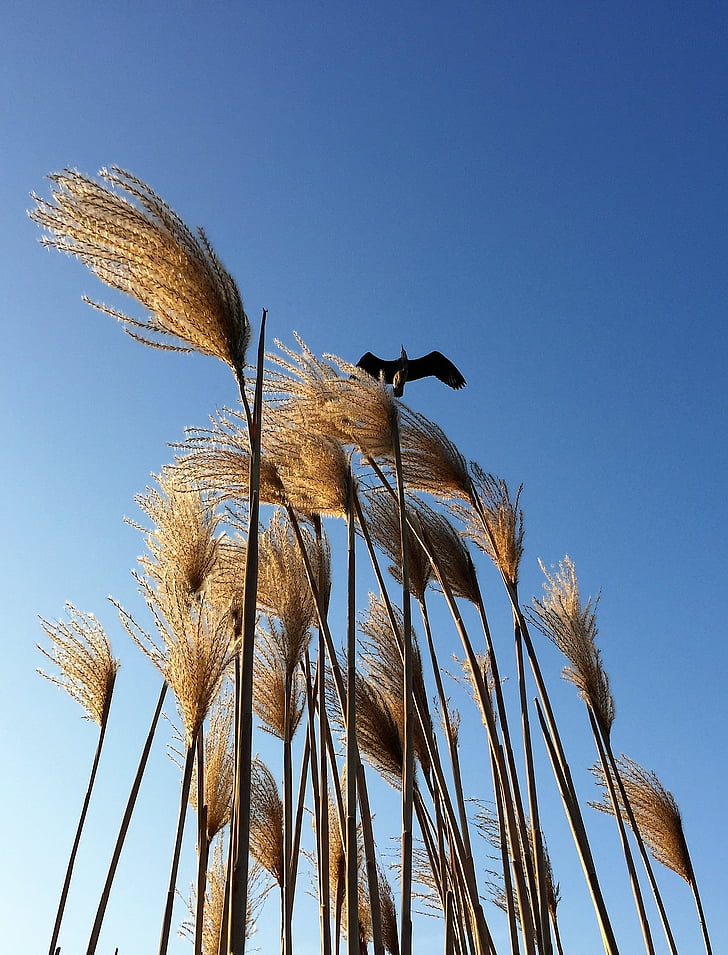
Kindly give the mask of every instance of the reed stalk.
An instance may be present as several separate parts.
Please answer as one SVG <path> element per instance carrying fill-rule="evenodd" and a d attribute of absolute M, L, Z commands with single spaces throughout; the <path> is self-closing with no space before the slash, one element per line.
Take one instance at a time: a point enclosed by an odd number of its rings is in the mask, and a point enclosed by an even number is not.
<path fill-rule="evenodd" d="M 169 881 L 157 955 L 166 955 L 168 948 L 176 886 L 184 827 L 197 746 L 197 740 L 196 735 L 188 741 L 184 764 L 179 810 L 170 871 Z"/>
<path fill-rule="evenodd" d="M 231 847 L 233 862 L 231 869 L 228 935 L 227 946 L 229 955 L 244 955 L 246 944 L 246 924 L 248 905 L 251 777 L 253 718 L 252 711 L 255 629 L 256 625 L 261 456 L 262 410 L 262 393 L 265 329 L 267 313 L 262 311 L 253 407 L 252 412 L 248 409 L 244 384 L 239 369 L 238 378 L 241 397 L 249 417 L 250 455 L 249 503 L 248 514 L 249 525 L 246 557 L 241 636 L 239 680 L 237 688 L 236 765 L 236 776 Z"/>
<path fill-rule="evenodd" d="M 95 954 L 116 871 L 132 816 L 152 745 L 168 686 L 167 681 L 163 682 L 137 768 L 113 851 L 105 882 L 98 905 L 87 948 L 87 955 Z"/>

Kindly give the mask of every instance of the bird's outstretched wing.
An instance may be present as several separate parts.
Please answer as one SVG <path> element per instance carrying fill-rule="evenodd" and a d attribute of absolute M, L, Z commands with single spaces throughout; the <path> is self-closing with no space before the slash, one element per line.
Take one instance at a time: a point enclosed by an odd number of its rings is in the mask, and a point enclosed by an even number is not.
<path fill-rule="evenodd" d="M 382 359 L 370 352 L 366 352 L 359 360 L 356 364 L 360 368 L 377 379 L 383 374 L 385 382 L 391 385 L 395 373 L 399 365 L 399 361 L 387 361 Z"/>
<path fill-rule="evenodd" d="M 434 376 L 452 388 L 459 389 L 466 385 L 466 380 L 454 364 L 439 351 L 433 351 L 423 357 L 409 361 L 407 379 L 409 381 L 429 376 Z"/>

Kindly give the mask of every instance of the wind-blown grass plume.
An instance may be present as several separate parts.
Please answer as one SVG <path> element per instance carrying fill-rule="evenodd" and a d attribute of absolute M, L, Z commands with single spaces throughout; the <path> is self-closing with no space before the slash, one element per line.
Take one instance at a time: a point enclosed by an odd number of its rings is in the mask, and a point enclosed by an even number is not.
<path fill-rule="evenodd" d="M 234 780 L 234 757 L 232 745 L 232 734 L 234 722 L 234 702 L 231 691 L 225 690 L 217 698 L 210 711 L 209 724 L 204 743 L 204 804 L 206 812 L 207 841 L 209 845 L 215 837 L 231 820 Z M 194 766 L 190 801 L 194 809 L 198 809 L 197 764 Z"/>
<path fill-rule="evenodd" d="M 176 449 L 184 453 L 176 461 L 177 472 L 193 487 L 198 486 L 203 488 L 218 502 L 234 501 L 237 505 L 248 501 L 250 489 L 250 472 L 251 464 L 250 441 L 246 417 L 236 411 L 224 410 L 211 417 L 211 428 L 187 428 L 185 440 L 175 445 Z M 268 455 L 262 454 L 260 465 L 260 481 L 259 490 L 261 503 L 285 505 L 286 501 L 275 464 Z"/>
<path fill-rule="evenodd" d="M 400 732 L 404 737 L 404 706 L 402 698 L 403 672 L 404 621 L 402 614 L 395 608 L 391 608 L 395 619 L 391 620 L 384 601 L 370 594 L 369 611 L 360 619 L 359 626 L 366 638 L 361 662 L 370 682 L 384 699 L 389 710 L 397 721 Z M 430 716 L 420 654 L 416 636 L 413 629 L 411 633 L 413 668 L 412 686 L 420 718 L 416 723 L 414 743 L 416 757 L 425 774 L 430 770 L 429 750 L 424 738 L 425 733 L 432 740 L 434 732 Z"/>
<path fill-rule="evenodd" d="M 68 621 L 50 622 L 41 618 L 41 626 L 51 642 L 51 651 L 38 646 L 41 652 L 59 671 L 57 675 L 38 670 L 42 676 L 64 689 L 86 712 L 87 718 L 102 726 L 107 718 L 119 663 L 113 658 L 108 637 L 98 620 L 91 614 L 80 613 L 72 604 L 67 603 Z"/>
<path fill-rule="evenodd" d="M 564 678 L 575 685 L 586 705 L 595 742 L 610 790 L 610 796 L 614 804 L 617 826 L 647 952 L 652 955 L 654 948 L 641 890 L 623 820 L 617 809 L 621 784 L 614 760 L 610 738 L 615 711 L 608 678 L 602 664 L 600 652 L 596 645 L 597 628 L 595 606 L 590 598 L 582 605 L 575 569 L 572 561 L 567 556 L 560 564 L 557 572 L 551 575 L 541 566 L 547 579 L 544 599 L 540 601 L 534 599 L 531 617 L 538 628 L 555 643 L 567 657 L 571 664 L 562 671 Z M 674 944 L 656 883 L 651 877 L 651 886 L 656 899 L 668 941 L 674 952 Z"/>
<path fill-rule="evenodd" d="M 50 232 L 42 238 L 43 244 L 76 256 L 108 285 L 136 299 L 150 314 L 142 321 L 95 302 L 85 300 L 121 321 L 126 332 L 145 344 L 168 349 L 199 352 L 217 357 L 229 365 L 242 383 L 250 327 L 237 286 L 216 255 L 202 229 L 193 232 L 146 183 L 118 167 L 100 170 L 101 183 L 71 169 L 49 176 L 52 186 L 51 201 L 34 196 L 36 204 L 29 217 Z"/>
<path fill-rule="evenodd" d="M 324 356 L 331 361 L 317 359 L 296 334 L 296 340 L 301 349 L 298 354 L 276 342 L 284 357 L 271 354 L 270 359 L 279 370 L 270 371 L 266 380 L 266 388 L 291 428 L 301 427 L 334 440 L 344 446 L 354 445 L 365 455 L 391 457 L 393 452 L 394 422 L 398 406 L 384 384 L 356 367 L 333 356 Z"/>
<path fill-rule="evenodd" d="M 69 617 L 67 622 L 59 621 L 55 624 L 41 618 L 41 626 L 51 642 L 50 652 L 39 645 L 40 652 L 58 668 L 58 674 L 49 674 L 39 669 L 39 673 L 51 682 L 65 689 L 72 698 L 82 706 L 88 718 L 99 725 L 100 733 L 84 800 L 67 866 L 49 946 L 49 955 L 54 955 L 79 845 L 93 789 L 106 731 L 115 681 L 119 665 L 112 655 L 109 640 L 101 625 L 93 615 L 80 613 L 71 603 L 66 605 Z"/>
<path fill-rule="evenodd" d="M 597 647 L 596 600 L 588 599 L 586 604 L 582 604 L 574 563 L 566 556 L 555 573 L 549 574 L 541 562 L 541 567 L 546 578 L 544 599 L 534 599 L 534 606 L 529 616 L 535 624 L 566 656 L 570 665 L 562 670 L 562 676 L 577 687 L 579 694 L 593 711 L 601 729 L 608 737 L 615 715 L 614 703 L 610 690 L 608 676 L 603 668 L 600 651 Z"/>
<path fill-rule="evenodd" d="M 624 798 L 619 794 L 617 805 L 625 823 L 634 829 L 635 825 L 650 852 L 657 861 L 671 869 L 687 882 L 693 893 L 707 954 L 712 951 L 693 867 L 683 827 L 680 810 L 673 794 L 664 788 L 657 775 L 625 756 L 616 758 L 616 767 L 632 811 L 632 817 L 627 812 Z M 603 792 L 602 802 L 589 802 L 593 808 L 614 815 L 615 811 L 614 804 L 608 797 L 608 785 L 604 770 L 600 764 L 596 764 L 591 770 Z"/>
<path fill-rule="evenodd" d="M 154 602 L 154 595 L 150 590 L 145 592 L 156 621 L 160 639 L 154 639 L 139 627 L 130 615 L 119 607 L 120 617 L 129 634 L 160 672 L 173 691 L 178 702 L 187 740 L 194 738 L 215 699 L 235 649 L 231 617 L 235 611 L 217 612 L 205 604 L 189 609 L 185 595 L 173 590 L 163 608 L 164 617 Z"/>
<path fill-rule="evenodd" d="M 473 488 L 482 506 L 480 514 L 476 514 L 470 506 L 465 506 L 460 502 L 456 502 L 453 509 L 456 514 L 465 524 L 465 533 L 478 547 L 491 558 L 509 582 L 515 586 L 518 581 L 518 570 L 523 554 L 523 544 L 524 532 L 523 513 L 519 505 L 522 489 L 521 485 L 512 500 L 506 481 L 484 471 L 473 461 L 470 468 Z"/>
<path fill-rule="evenodd" d="M 149 553 L 140 557 L 139 562 L 145 574 L 154 584 L 158 593 L 170 586 L 187 590 L 191 597 L 200 595 L 215 569 L 219 540 L 215 535 L 220 519 L 206 503 L 201 491 L 196 488 L 187 488 L 175 467 L 166 467 L 157 478 L 158 488 L 147 488 L 147 492 L 134 498 L 139 507 L 152 521 L 152 529 L 144 532 Z"/>
<path fill-rule="evenodd" d="M 465 460 L 460 452 L 438 425 L 405 406 L 402 407 L 400 428 L 404 482 L 408 489 L 427 492 L 441 499 L 448 500 L 452 497 L 468 499 L 470 492 L 470 477 Z"/>
<path fill-rule="evenodd" d="M 284 862 L 283 851 L 283 806 L 274 776 L 265 764 L 257 758 L 253 761 L 251 773 L 251 825 L 250 848 L 251 855 L 271 874 L 278 884 L 282 887 Z"/>

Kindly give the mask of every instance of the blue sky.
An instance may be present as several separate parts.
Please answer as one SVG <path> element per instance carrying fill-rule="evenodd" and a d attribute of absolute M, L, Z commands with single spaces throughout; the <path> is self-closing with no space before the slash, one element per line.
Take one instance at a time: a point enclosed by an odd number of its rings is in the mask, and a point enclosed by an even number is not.
<path fill-rule="evenodd" d="M 291 346 L 295 329 L 315 353 L 332 352 L 354 361 L 367 349 L 393 358 L 403 343 L 413 355 L 440 347 L 461 367 L 469 386 L 458 394 L 429 381 L 407 390 L 407 403 L 438 422 L 468 457 L 523 489 L 527 547 L 520 588 L 525 601 L 542 590 L 539 566 L 572 556 L 585 593 L 600 592 L 601 647 L 616 699 L 615 746 L 657 773 L 680 803 L 716 952 L 728 949 L 723 889 L 726 714 L 726 399 L 727 25 L 725 6 L 715 3 L 366 3 L 137 3 L 107 7 L 82 1 L 74 5 L 7 3 L 0 14 L 2 173 L 0 180 L 3 346 L 2 402 L 5 458 L 0 514 L 7 600 L 1 703 L 10 753 L 2 802 L 8 827 L 0 902 L 7 951 L 43 951 L 96 737 L 73 703 L 37 677 L 38 614 L 57 619 L 66 599 L 103 619 L 122 664 L 99 794 L 69 903 L 64 955 L 81 950 L 93 913 L 83 902 L 95 894 L 157 691 L 158 676 L 123 635 L 106 596 L 134 605 L 133 567 L 142 543 L 122 517 L 135 514 L 133 499 L 172 455 L 166 444 L 236 397 L 232 378 L 219 362 L 144 350 L 80 298 L 112 298 L 82 266 L 37 245 L 37 229 L 25 216 L 31 190 L 47 196 L 46 174 L 68 166 L 93 175 L 103 165 L 119 164 L 149 182 L 190 225 L 202 225 L 241 289 L 254 326 L 267 307 L 270 335 Z M 155 950 L 176 809 L 178 773 L 159 740 L 102 942 L 127 954 Z M 598 951 L 596 931 L 556 799 L 548 837 L 562 889 L 562 929 L 567 952 Z M 558 676 L 562 661 L 545 639 L 541 648 L 585 799 L 593 796 L 586 769 L 594 759 L 580 702 Z M 611 822 L 589 818 L 626 953 L 640 948 Z M 688 889 L 667 871 L 660 873 L 682 953 L 701 951 Z M 486 567 L 483 578 L 508 658 L 508 613 Z M 309 951 L 304 917 L 295 930 L 301 952 Z"/>

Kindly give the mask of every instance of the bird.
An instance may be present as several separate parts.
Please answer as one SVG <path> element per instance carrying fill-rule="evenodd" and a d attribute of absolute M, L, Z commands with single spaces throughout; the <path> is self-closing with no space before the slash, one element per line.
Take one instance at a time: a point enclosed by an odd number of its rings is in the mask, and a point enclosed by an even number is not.
<path fill-rule="evenodd" d="M 365 353 L 357 362 L 357 366 L 375 378 L 382 377 L 385 382 L 393 385 L 393 394 L 397 397 L 402 397 L 406 382 L 433 376 L 454 389 L 460 389 L 466 384 L 466 380 L 454 364 L 440 352 L 435 350 L 417 359 L 410 359 L 402 345 L 400 358 L 392 361 L 384 360 L 370 352 Z"/>

